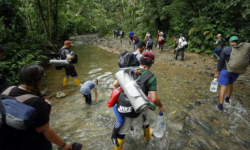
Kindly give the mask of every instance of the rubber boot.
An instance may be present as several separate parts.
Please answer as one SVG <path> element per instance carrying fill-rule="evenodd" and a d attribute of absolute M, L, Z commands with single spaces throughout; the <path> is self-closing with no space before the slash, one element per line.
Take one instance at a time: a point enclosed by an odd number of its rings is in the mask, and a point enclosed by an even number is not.
<path fill-rule="evenodd" d="M 117 134 L 118 136 L 119 127 L 118 129 L 114 127 L 113 130 L 111 137 L 111 141 L 114 147 L 119 147 L 119 144 L 117 140 Z"/>
<path fill-rule="evenodd" d="M 78 78 L 74 79 L 74 80 L 77 86 L 81 86 L 81 84 L 79 78 Z"/>
<path fill-rule="evenodd" d="M 119 147 L 115 147 L 115 149 L 113 150 L 122 150 L 123 146 L 124 139 L 121 139 L 117 138 L 118 144 L 119 142 Z"/>
<path fill-rule="evenodd" d="M 153 131 L 153 128 L 151 127 L 147 127 L 149 128 L 144 129 L 144 133 L 145 131 L 144 135 L 147 141 L 148 140 L 149 140 L 152 135 Z"/>
<path fill-rule="evenodd" d="M 63 86 L 66 86 L 68 83 L 68 78 L 65 78 L 64 76 L 63 81 Z"/>

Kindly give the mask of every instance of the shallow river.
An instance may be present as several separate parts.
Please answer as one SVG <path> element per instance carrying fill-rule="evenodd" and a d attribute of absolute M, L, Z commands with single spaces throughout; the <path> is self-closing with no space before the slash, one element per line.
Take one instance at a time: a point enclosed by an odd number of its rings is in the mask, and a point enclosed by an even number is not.
<path fill-rule="evenodd" d="M 205 149 L 210 150 L 229 150 L 241 150 L 250 149 L 250 106 L 249 99 L 250 95 L 249 91 L 250 87 L 240 83 L 239 81 L 235 83 L 231 104 L 224 107 L 224 112 L 219 112 L 214 108 L 218 100 L 218 93 L 211 93 L 209 90 L 210 83 L 213 78 L 203 74 L 199 74 L 198 71 L 189 69 L 179 66 L 172 66 L 168 63 L 158 62 L 156 56 L 156 61 L 151 70 L 157 77 L 158 84 L 157 89 L 158 94 L 163 104 L 167 108 L 164 115 L 167 119 L 165 134 L 161 140 L 153 137 L 148 141 L 144 140 L 141 125 L 134 122 L 134 131 L 131 131 L 125 138 L 123 150 L 177 150 L 181 149 L 190 150 L 201 150 Z M 118 69 L 117 60 L 119 55 L 111 53 L 94 46 L 84 45 L 79 42 L 73 48 L 79 56 L 79 61 L 75 66 L 79 77 L 82 83 L 88 80 L 99 79 L 98 94 L 98 103 L 90 106 L 84 103 L 81 99 L 80 87 L 76 86 L 72 78 L 69 79 L 69 85 L 66 87 L 62 87 L 62 80 L 64 76 L 64 70 L 56 70 L 50 66 L 46 71 L 47 76 L 45 83 L 50 91 L 50 95 L 48 97 L 52 104 L 51 120 L 50 123 L 52 127 L 57 133 L 68 141 L 72 141 L 80 143 L 84 145 L 83 150 L 110 150 L 114 149 L 110 141 L 111 132 L 116 119 L 112 109 L 106 106 L 106 102 L 109 100 L 110 94 L 113 88 L 112 83 L 115 79 L 114 75 Z M 156 111 L 149 111 L 150 123 L 153 126 L 159 111 L 157 107 Z M 62 91 L 68 94 L 65 98 L 57 99 L 55 95 L 57 91 Z M 94 93 L 92 93 L 92 99 L 94 99 Z"/>

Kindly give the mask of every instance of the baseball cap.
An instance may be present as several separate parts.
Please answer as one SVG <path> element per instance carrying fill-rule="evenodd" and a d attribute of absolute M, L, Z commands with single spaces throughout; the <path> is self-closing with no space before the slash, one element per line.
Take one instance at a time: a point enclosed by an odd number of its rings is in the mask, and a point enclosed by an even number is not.
<path fill-rule="evenodd" d="M 70 42 L 72 41 L 66 41 L 65 40 L 64 45 L 74 45 Z"/>
<path fill-rule="evenodd" d="M 229 42 L 234 41 L 238 41 L 238 37 L 236 36 L 232 36 L 229 40 Z"/>
<path fill-rule="evenodd" d="M 149 58 L 147 59 L 154 60 L 155 59 L 154 54 L 151 52 L 144 52 L 142 57 L 145 58 Z"/>
<path fill-rule="evenodd" d="M 9 49 L 8 47 L 1 47 L 0 45 L 0 50 L 3 51 L 5 51 Z"/>

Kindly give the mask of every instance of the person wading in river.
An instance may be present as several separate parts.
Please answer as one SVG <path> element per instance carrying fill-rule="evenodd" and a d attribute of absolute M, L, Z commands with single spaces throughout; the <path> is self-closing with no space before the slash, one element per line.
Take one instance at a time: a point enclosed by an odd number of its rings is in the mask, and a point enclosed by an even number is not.
<path fill-rule="evenodd" d="M 92 99 L 91 98 L 91 90 L 94 89 L 95 95 L 95 103 L 99 102 L 97 100 L 97 94 L 98 80 L 96 79 L 92 81 L 87 81 L 81 86 L 80 91 L 83 95 L 83 99 L 85 99 L 85 101 L 87 104 L 91 104 Z"/>
<path fill-rule="evenodd" d="M 225 99 L 225 104 L 229 104 L 231 102 L 229 101 L 233 90 L 233 84 L 239 76 L 239 74 L 233 73 L 227 71 L 227 67 L 225 61 L 228 62 L 229 62 L 230 58 L 230 55 L 232 51 L 232 46 L 236 46 L 238 43 L 238 37 L 236 36 L 232 36 L 229 40 L 230 46 L 223 49 L 217 66 L 217 70 L 214 76 L 216 78 L 218 78 L 219 76 L 218 82 L 221 86 L 219 97 L 219 103 L 216 108 L 220 111 L 223 111 L 223 106 L 224 98 L 226 90 L 227 90 L 227 95 Z"/>
<path fill-rule="evenodd" d="M 70 60 L 70 65 L 68 66 L 63 67 L 65 68 L 65 74 L 66 74 L 63 80 L 63 86 L 66 86 L 68 84 L 68 80 L 69 76 L 70 76 L 75 79 L 74 80 L 76 84 L 76 85 L 80 86 L 81 85 L 80 81 L 78 77 L 78 75 L 74 66 L 72 62 Z M 61 54 L 60 54 L 62 59 L 66 59 L 73 60 L 74 58 L 75 57 L 70 54 L 70 49 L 73 44 L 72 45 L 71 41 L 66 41 L 65 40 L 64 45 L 61 49 Z"/>
<path fill-rule="evenodd" d="M 144 94 L 148 95 L 149 92 L 151 98 L 162 113 L 166 109 L 165 107 L 161 102 L 158 96 L 156 91 L 157 89 L 157 82 L 156 77 L 154 74 L 152 77 L 148 79 L 145 83 L 145 88 L 147 92 Z M 124 140 L 125 136 L 130 130 L 134 118 L 124 117 L 124 122 L 121 128 L 119 129 L 117 137 L 118 144 L 119 145 L 115 147 L 115 150 L 122 150 Z M 139 77 L 139 78 L 142 77 L 147 74 L 154 63 L 154 54 L 151 52 L 145 52 L 141 58 L 140 59 L 140 66 L 137 68 L 142 72 Z M 145 111 L 141 112 L 139 116 L 137 117 L 139 121 L 142 125 L 144 130 L 144 133 L 146 140 L 149 140 L 152 135 L 152 128 L 149 127 L 149 121 L 147 116 L 148 112 L 148 110 L 143 110 Z"/>

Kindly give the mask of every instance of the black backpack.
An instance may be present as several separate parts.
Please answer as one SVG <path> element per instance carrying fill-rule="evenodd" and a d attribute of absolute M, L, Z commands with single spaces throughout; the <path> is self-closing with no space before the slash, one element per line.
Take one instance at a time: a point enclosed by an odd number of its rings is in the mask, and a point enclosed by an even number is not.
<path fill-rule="evenodd" d="M 126 51 L 122 53 L 119 57 L 118 62 L 118 66 L 121 68 L 135 66 L 139 66 L 140 64 L 137 58 L 136 57 L 137 54 L 133 54 L 133 53 L 126 50 L 124 50 Z"/>
<path fill-rule="evenodd" d="M 130 118 L 137 118 L 140 114 L 141 113 L 136 113 L 127 97 L 125 93 L 124 92 L 123 90 L 118 97 L 117 110 L 122 116 Z M 148 91 L 146 91 L 145 84 L 145 82 L 151 78 L 151 77 L 155 75 L 152 72 L 148 71 L 145 75 L 137 79 L 136 83 L 140 86 L 145 95 L 148 95 Z"/>
<path fill-rule="evenodd" d="M 136 45 L 139 41 L 139 39 L 136 35 L 135 39 L 135 43 Z"/>
<path fill-rule="evenodd" d="M 222 48 L 224 47 L 226 42 L 224 38 L 221 38 L 221 40 L 220 44 Z"/>
<path fill-rule="evenodd" d="M 188 42 L 187 41 L 183 36 L 182 39 L 184 42 L 185 40 L 187 44 L 183 46 L 186 48 L 188 48 Z"/>

